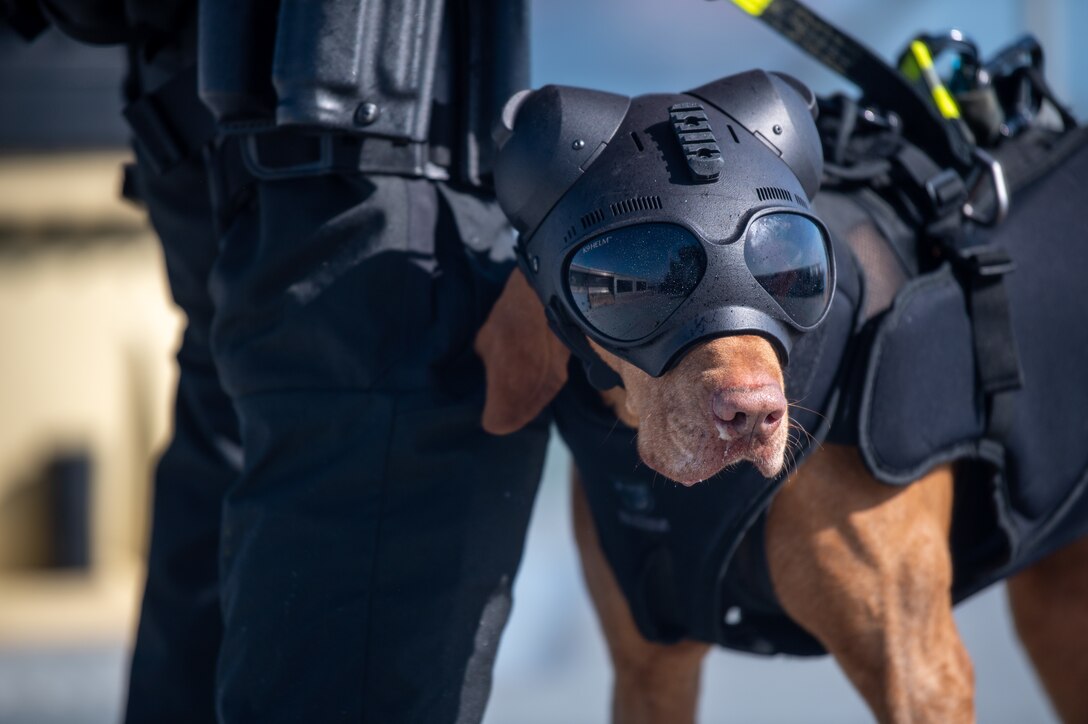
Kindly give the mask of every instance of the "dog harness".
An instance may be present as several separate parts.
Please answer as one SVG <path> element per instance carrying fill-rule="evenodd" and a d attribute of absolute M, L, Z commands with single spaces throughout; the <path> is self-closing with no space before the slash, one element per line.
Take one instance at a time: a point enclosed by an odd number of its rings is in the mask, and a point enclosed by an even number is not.
<path fill-rule="evenodd" d="M 1000 270 L 1010 315 L 1008 335 L 988 341 L 972 319 L 988 302 L 976 289 L 994 269 L 926 259 L 929 237 L 897 207 L 890 164 L 885 187 L 873 174 L 856 183 L 835 182 L 815 199 L 814 208 L 831 230 L 839 272 L 834 301 L 823 324 L 796 341 L 786 371 L 786 397 L 805 406 L 791 408 L 791 417 L 811 435 L 798 446 L 799 461 L 820 441 L 857 445 L 870 472 L 884 484 L 907 485 L 940 462 L 958 463 L 951 541 L 954 568 L 953 597 L 957 602 L 1088 532 L 1088 324 L 1088 305 L 1079 288 L 1088 264 L 1088 134 L 1079 131 L 1028 133 L 1000 149 L 1014 201 L 1007 221 L 993 229 L 971 228 L 977 245 L 1006 252 Z M 581 364 L 571 364 L 572 381 L 555 402 L 556 422 L 580 470 L 602 546 L 644 637 L 661 643 L 693 638 L 752 653 L 819 654 L 824 648 L 784 614 L 771 588 L 762 538 L 766 509 L 787 475 L 768 481 L 746 462 L 688 489 L 667 480 L 639 462 L 635 432 L 618 422 L 583 375 Z M 994 423 L 992 394 L 983 383 L 979 355 L 1004 354 L 1007 341 L 1014 340 L 1020 383 L 1009 395 L 1007 417 Z"/>

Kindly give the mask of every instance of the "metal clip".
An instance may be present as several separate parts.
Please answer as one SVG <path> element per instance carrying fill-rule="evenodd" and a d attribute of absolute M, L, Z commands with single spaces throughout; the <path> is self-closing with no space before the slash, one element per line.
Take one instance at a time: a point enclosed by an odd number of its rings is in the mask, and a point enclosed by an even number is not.
<path fill-rule="evenodd" d="M 976 147 L 972 150 L 974 156 L 982 168 L 984 173 L 968 194 L 968 198 L 962 207 L 962 211 L 965 217 L 980 224 L 987 226 L 993 226 L 1002 222 L 1007 216 L 1010 205 L 1010 199 L 1003 169 L 1000 163 L 986 152 Z M 977 210 L 977 201 L 983 180 L 987 176 L 990 180 L 993 188 L 994 198 L 994 211 L 988 219 L 980 216 Z"/>

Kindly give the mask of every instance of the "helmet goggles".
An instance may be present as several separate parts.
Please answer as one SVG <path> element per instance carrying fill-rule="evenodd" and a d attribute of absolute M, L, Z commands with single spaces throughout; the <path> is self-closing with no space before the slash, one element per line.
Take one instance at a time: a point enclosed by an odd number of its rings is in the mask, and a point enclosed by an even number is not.
<path fill-rule="evenodd" d="M 797 81 L 757 71 L 720 80 L 684 95 L 625 97 L 550 86 L 520 100 L 508 119 L 510 135 L 495 166 L 499 201 L 520 230 L 519 257 L 528 280 L 543 301 L 553 328 L 576 352 L 587 348 L 579 333 L 651 375 L 663 375 L 690 345 L 713 337 L 754 333 L 770 340 L 785 363 L 796 336 L 817 326 L 829 311 L 835 285 L 835 264 L 828 230 L 809 210 L 808 201 L 817 188 L 822 159 L 811 112 L 815 101 Z M 563 163 L 563 151 L 593 147 L 578 164 Z M 766 93 L 753 95 L 748 88 L 762 84 Z"/>

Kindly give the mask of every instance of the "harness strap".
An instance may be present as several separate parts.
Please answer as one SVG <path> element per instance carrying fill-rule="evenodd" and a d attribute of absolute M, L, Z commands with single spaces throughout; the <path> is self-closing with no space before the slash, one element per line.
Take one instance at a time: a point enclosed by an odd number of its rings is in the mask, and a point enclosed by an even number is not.
<path fill-rule="evenodd" d="M 1004 441 L 1010 431 L 1013 420 L 1013 393 L 1023 386 L 1023 375 L 1011 319 L 1010 308 L 1004 276 L 1014 269 L 1013 262 L 1003 248 L 993 244 L 982 244 L 961 249 L 958 256 L 961 269 L 966 271 L 965 287 L 971 324 L 976 370 L 979 384 L 986 398 L 986 438 Z"/>
<path fill-rule="evenodd" d="M 594 388 L 601 391 L 623 386 L 622 378 L 595 352 L 582 331 L 553 303 L 546 308 L 550 328 L 581 362 L 587 379 Z"/>

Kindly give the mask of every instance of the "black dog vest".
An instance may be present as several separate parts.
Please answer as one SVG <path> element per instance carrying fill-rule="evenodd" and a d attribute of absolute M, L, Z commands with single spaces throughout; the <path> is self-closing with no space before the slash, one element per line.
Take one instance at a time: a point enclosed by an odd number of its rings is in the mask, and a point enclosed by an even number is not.
<path fill-rule="evenodd" d="M 978 368 L 990 353 L 972 321 L 970 282 L 947 262 L 919 273 L 926 260 L 894 240 L 913 236 L 912 228 L 868 189 L 819 195 L 814 206 L 832 231 L 839 271 L 835 301 L 824 324 L 798 341 L 786 372 L 787 399 L 820 412 L 794 407 L 790 415 L 815 439 L 858 445 L 869 471 L 882 483 L 906 485 L 940 462 L 958 463 L 951 543 L 954 567 L 953 598 L 958 601 L 1028 565 L 1088 532 L 1088 310 L 1081 282 L 1088 267 L 1088 146 L 1076 131 L 1048 152 L 1061 160 L 1037 180 L 1027 173 L 1006 222 L 984 233 L 986 241 L 1006 250 L 1015 270 L 1003 276 L 1022 379 L 999 435 L 993 429 Z M 644 637 L 661 643 L 691 638 L 754 653 L 822 654 L 822 646 L 784 614 L 770 585 L 763 543 L 765 510 L 786 476 L 768 481 L 745 462 L 689 489 L 668 481 L 641 463 L 636 453 L 636 432 L 616 421 L 574 363 L 571 382 L 555 403 L 556 421 L 581 473 L 602 546 Z"/>

